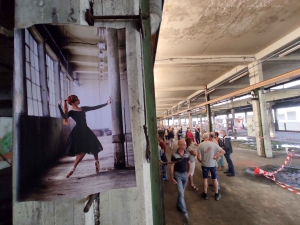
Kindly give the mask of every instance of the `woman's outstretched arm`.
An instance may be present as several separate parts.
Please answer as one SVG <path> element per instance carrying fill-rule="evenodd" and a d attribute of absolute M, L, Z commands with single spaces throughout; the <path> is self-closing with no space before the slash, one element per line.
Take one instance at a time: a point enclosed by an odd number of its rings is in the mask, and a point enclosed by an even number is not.
<path fill-rule="evenodd" d="M 58 104 L 58 107 L 61 115 L 63 119 L 68 119 L 69 115 L 66 115 L 63 111 L 60 104 Z"/>
<path fill-rule="evenodd" d="M 95 106 L 89 107 L 90 106 L 85 106 L 81 107 L 84 112 L 85 110 L 85 112 L 94 110 L 99 109 L 106 106 L 107 104 L 108 106 L 108 103 L 104 103 L 106 104 L 103 104 Z"/>
<path fill-rule="evenodd" d="M 81 107 L 83 111 L 87 112 L 88 111 L 99 109 L 106 106 L 106 105 L 110 104 L 112 100 L 111 99 L 110 97 L 108 101 L 107 102 L 107 103 L 91 107 L 86 106 L 82 107 Z"/>

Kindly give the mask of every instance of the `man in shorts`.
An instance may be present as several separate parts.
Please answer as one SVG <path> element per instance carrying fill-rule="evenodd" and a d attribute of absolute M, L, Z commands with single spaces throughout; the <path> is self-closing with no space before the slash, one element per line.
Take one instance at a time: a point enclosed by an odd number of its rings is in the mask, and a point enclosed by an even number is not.
<path fill-rule="evenodd" d="M 197 155 L 197 159 L 202 165 L 203 182 L 203 186 L 204 190 L 203 189 L 202 197 L 207 200 L 208 200 L 207 190 L 208 186 L 208 174 L 210 170 L 210 172 L 212 177 L 214 189 L 215 191 L 215 200 L 217 200 L 218 201 L 221 197 L 220 193 L 219 195 L 217 176 L 216 161 L 220 156 L 225 154 L 225 151 L 218 145 L 214 143 L 209 140 L 209 134 L 204 132 L 203 137 L 203 142 L 199 144 L 198 152 Z"/>

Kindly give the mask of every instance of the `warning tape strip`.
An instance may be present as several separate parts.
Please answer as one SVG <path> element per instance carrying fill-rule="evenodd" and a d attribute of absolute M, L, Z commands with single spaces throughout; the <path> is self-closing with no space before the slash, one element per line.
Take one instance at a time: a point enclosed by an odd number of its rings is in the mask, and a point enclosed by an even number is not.
<path fill-rule="evenodd" d="M 295 151 L 291 150 L 290 150 L 286 159 L 282 166 L 277 170 L 273 172 L 268 172 L 261 169 L 257 167 L 254 168 L 254 174 L 261 174 L 265 176 L 267 178 L 273 181 L 278 185 L 283 188 L 294 193 L 298 195 L 300 195 L 300 188 L 289 185 L 286 184 L 277 180 L 276 181 L 275 174 L 282 170 L 293 156 L 300 156 L 299 154 L 294 154 L 293 152 Z"/>

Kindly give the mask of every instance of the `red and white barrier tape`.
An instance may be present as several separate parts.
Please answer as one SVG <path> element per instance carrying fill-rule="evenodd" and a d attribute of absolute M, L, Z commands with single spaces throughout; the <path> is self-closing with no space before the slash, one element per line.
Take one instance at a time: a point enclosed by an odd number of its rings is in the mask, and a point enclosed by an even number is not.
<path fill-rule="evenodd" d="M 294 193 L 300 195 L 300 188 L 289 185 L 286 184 L 277 180 L 276 181 L 275 174 L 282 170 L 293 156 L 300 156 L 299 154 L 295 154 L 294 155 L 293 150 L 290 150 L 286 159 L 282 166 L 277 170 L 273 172 L 268 172 L 261 169 L 257 167 L 254 168 L 254 174 L 261 174 L 265 176 L 267 178 L 273 181 L 278 185 L 281 187 Z"/>

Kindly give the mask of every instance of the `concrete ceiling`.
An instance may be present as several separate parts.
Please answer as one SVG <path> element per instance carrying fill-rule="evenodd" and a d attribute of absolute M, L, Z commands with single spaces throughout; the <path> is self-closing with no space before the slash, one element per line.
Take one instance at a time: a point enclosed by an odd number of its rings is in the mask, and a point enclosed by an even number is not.
<path fill-rule="evenodd" d="M 204 1 L 197 0 L 177 1 L 165 0 L 154 71 L 156 95 L 157 116 L 162 116 L 162 113 L 172 108 L 182 101 L 186 99 L 198 90 L 190 90 L 190 89 L 203 86 L 208 85 L 237 66 L 246 66 L 255 60 L 255 55 L 275 42 L 289 34 L 300 27 L 300 0 L 224 0 Z M 226 94 L 234 91 L 240 88 L 239 86 L 228 88 L 221 88 L 228 83 L 218 87 L 222 90 L 212 91 L 212 97 Z M 242 79 L 241 84 L 249 85 L 248 77 Z M 176 100 L 169 101 L 160 101 L 169 98 L 176 98 Z M 172 104 L 168 107 L 163 104 Z M 183 89 L 187 86 L 187 90 Z"/>
<path fill-rule="evenodd" d="M 98 27 L 92 26 L 66 25 L 58 25 L 60 26 L 55 26 L 61 38 L 59 41 L 59 46 L 63 49 L 67 51 L 68 57 L 68 61 L 71 65 L 73 69 L 73 77 L 82 76 L 90 74 L 99 75 L 103 78 L 107 78 L 108 65 L 107 64 L 107 57 L 106 36 L 105 29 L 100 30 Z M 124 30 L 120 29 L 118 33 L 119 56 L 120 70 L 120 74 L 126 71 L 126 67 L 125 34 Z M 99 47 L 98 43 L 101 43 L 101 46 Z M 101 63 L 101 69 L 99 68 Z"/>

